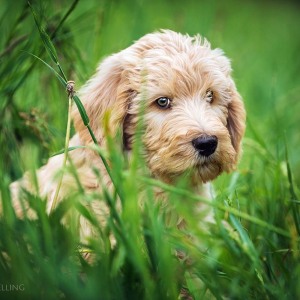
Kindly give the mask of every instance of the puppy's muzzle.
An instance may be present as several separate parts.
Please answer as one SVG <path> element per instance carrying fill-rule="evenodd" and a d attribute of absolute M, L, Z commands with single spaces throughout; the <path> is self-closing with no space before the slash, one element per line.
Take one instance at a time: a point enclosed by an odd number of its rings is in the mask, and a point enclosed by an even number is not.
<path fill-rule="evenodd" d="M 218 144 L 218 140 L 216 136 L 212 135 L 213 136 L 207 135 L 202 135 L 192 140 L 192 144 L 201 156 L 203 156 L 207 157 L 214 153 L 216 149 Z"/>

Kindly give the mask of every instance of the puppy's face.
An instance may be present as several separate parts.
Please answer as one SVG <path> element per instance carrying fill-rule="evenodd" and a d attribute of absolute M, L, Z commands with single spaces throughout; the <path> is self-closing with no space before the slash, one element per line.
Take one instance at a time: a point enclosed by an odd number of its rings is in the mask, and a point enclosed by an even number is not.
<path fill-rule="evenodd" d="M 179 175 L 188 171 L 203 182 L 211 180 L 218 176 L 222 171 L 230 171 L 236 166 L 240 149 L 240 142 L 244 132 L 245 113 L 243 105 L 230 76 L 230 63 L 220 50 L 211 50 L 207 42 L 201 43 L 198 38 L 192 38 L 167 31 L 146 36 L 131 47 L 123 51 L 119 58 L 122 62 L 119 76 L 116 85 L 116 99 L 106 108 L 111 109 L 112 117 L 112 127 L 116 124 L 123 123 L 124 139 L 124 146 L 126 150 L 130 150 L 134 141 L 136 128 L 142 102 L 144 113 L 143 117 L 144 129 L 142 137 L 145 149 L 145 156 L 149 169 L 154 176 L 170 182 Z"/>

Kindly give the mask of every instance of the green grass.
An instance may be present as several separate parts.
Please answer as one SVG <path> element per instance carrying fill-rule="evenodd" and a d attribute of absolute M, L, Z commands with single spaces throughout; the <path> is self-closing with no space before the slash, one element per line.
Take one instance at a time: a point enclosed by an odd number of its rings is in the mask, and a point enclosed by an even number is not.
<path fill-rule="evenodd" d="M 37 220 L 17 219 L 11 207 L 8 186 L 10 182 L 20 177 L 25 171 L 34 169 L 46 162 L 47 158 L 63 148 L 68 114 L 68 97 L 63 87 L 50 69 L 29 53 L 35 54 L 59 72 L 47 53 L 29 6 L 20 0 L 12 10 L 10 1 L 3 0 L 0 9 L 0 147 L 1 151 L 0 170 L 0 184 L 4 213 L 0 220 L 0 299 L 177 299 L 181 288 L 186 286 L 195 299 L 300 299 L 300 254 L 299 250 L 300 218 L 299 207 L 300 165 L 299 146 L 300 76 L 299 4 L 291 1 L 186 1 L 102 1 L 32 1 L 37 17 L 54 44 L 59 62 L 69 80 L 75 80 L 77 89 L 91 76 L 99 60 L 104 56 L 123 49 L 144 34 L 163 27 L 190 34 L 200 33 L 209 39 L 213 46 L 222 48 L 231 59 L 237 86 L 244 99 L 247 111 L 247 130 L 243 145 L 244 153 L 237 172 L 222 175 L 214 183 L 217 196 L 212 202 L 216 224 L 206 225 L 192 209 L 195 201 L 206 201 L 190 193 L 183 185 L 171 187 L 155 181 L 140 171 L 141 160 L 136 156 L 136 164 L 128 165 L 120 150 L 111 141 L 110 152 L 104 158 L 111 161 L 116 189 L 122 193 L 122 213 L 115 211 L 116 194 L 106 191 L 101 194 L 86 195 L 80 188 L 77 196 L 66 200 L 49 217 L 40 198 L 27 194 L 28 200 L 38 216 Z M 96 234 L 85 246 L 80 243 L 74 218 L 67 229 L 59 221 L 66 215 L 83 215 L 95 226 Z M 92 199 L 104 200 L 112 209 L 104 229 L 96 222 L 93 213 L 84 204 Z M 169 195 L 170 206 L 167 210 L 154 202 L 153 189 L 158 186 L 166 190 Z M 81 251 L 92 251 L 96 263 L 90 267 L 81 257 Z M 177 215 L 188 220 L 188 230 L 176 230 Z M 142 192 L 146 200 L 144 210 L 139 207 L 137 198 Z M 177 259 L 174 251 L 181 251 L 188 254 L 186 261 Z M 3 291 L 13 285 L 23 285 L 23 291 Z M 111 250 L 109 234 L 116 236 L 117 246 Z M 235 229 L 230 231 L 224 221 Z"/>

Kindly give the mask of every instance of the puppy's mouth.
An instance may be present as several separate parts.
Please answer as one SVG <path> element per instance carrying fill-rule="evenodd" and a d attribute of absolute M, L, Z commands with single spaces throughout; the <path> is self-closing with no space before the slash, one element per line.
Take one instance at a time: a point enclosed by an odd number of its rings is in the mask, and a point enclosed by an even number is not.
<path fill-rule="evenodd" d="M 201 155 L 198 151 L 195 155 L 196 155 L 196 162 L 197 160 L 196 166 L 198 167 L 205 166 L 203 167 L 208 167 L 210 165 L 215 163 L 214 155 L 206 156 Z"/>
<path fill-rule="evenodd" d="M 198 156 L 198 160 L 196 165 L 195 166 L 196 171 L 198 175 L 204 183 L 208 181 L 210 181 L 214 179 L 219 175 L 221 174 L 223 169 L 221 164 L 214 159 L 213 155 L 208 157 Z"/>

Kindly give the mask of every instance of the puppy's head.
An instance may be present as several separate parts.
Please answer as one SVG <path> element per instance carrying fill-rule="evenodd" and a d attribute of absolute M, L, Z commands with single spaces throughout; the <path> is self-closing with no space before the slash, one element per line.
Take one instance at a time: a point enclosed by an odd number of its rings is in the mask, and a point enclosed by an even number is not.
<path fill-rule="evenodd" d="M 143 118 L 145 125 L 143 136 L 147 164 L 152 174 L 156 177 L 170 182 L 174 178 L 188 170 L 199 177 L 199 181 L 205 182 L 214 179 L 222 172 L 234 169 L 240 153 L 240 146 L 245 127 L 245 112 L 243 104 L 231 76 L 230 62 L 219 49 L 212 50 L 209 43 L 198 36 L 194 37 L 183 35 L 170 31 L 163 31 L 158 33 L 149 34 L 143 37 L 130 47 L 105 59 L 100 65 L 95 75 L 91 78 L 80 92 L 80 96 L 90 118 L 90 124 L 99 142 L 103 142 L 103 135 L 102 124 L 105 113 L 110 112 L 110 129 L 113 135 L 119 127 L 123 127 L 124 149 L 130 150 L 135 137 L 135 131 L 142 102 L 145 106 Z M 81 120 L 77 110 L 74 110 L 74 124 L 82 140 L 86 143 L 92 141 Z"/>

